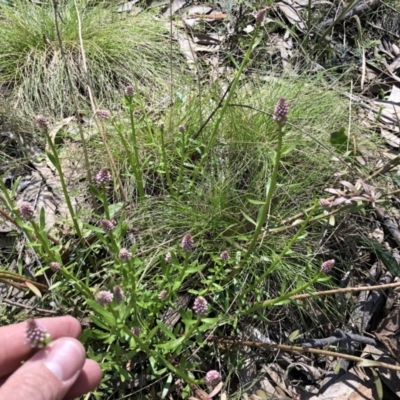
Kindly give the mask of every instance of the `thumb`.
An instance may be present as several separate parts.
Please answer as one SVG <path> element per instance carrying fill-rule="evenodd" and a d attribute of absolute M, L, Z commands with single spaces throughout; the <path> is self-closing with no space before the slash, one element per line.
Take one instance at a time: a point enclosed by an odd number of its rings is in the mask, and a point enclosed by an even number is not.
<path fill-rule="evenodd" d="M 51 343 L 37 353 L 10 376 L 1 387 L 0 392 L 0 399 L 15 400 L 25 399 L 36 400 L 61 400 L 68 391 L 79 375 L 86 359 L 85 349 L 79 341 L 71 338 L 61 338 Z"/>

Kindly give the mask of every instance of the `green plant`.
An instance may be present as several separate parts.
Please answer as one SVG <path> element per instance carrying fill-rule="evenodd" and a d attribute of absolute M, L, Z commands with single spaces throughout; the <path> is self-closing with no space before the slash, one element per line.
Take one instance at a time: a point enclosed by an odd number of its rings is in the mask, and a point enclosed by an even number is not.
<path fill-rule="evenodd" d="M 23 232 L 43 267 L 35 271 L 36 278 L 44 276 L 50 281 L 44 288 L 18 276 L 18 282 L 46 300 L 56 301 L 65 313 L 73 307 L 80 318 L 90 320 L 91 328 L 85 330 L 81 339 L 88 349 L 89 356 L 100 362 L 107 376 L 100 391 L 107 397 L 117 388 L 123 396 L 123 386 L 138 370 L 146 375 L 153 390 L 165 398 L 177 376 L 183 384 L 179 394 L 186 398 L 196 385 L 216 384 L 216 374 L 203 374 L 217 369 L 216 353 L 207 348 L 205 339 L 210 333 L 235 335 L 244 330 L 249 321 L 274 324 L 275 316 L 284 308 L 287 319 L 312 318 L 300 305 L 289 300 L 301 292 L 313 293 L 317 286 L 333 286 L 334 282 L 320 271 L 323 258 L 339 256 L 320 249 L 320 222 L 330 218 L 316 200 L 323 195 L 326 184 L 337 170 L 337 165 L 328 161 L 335 152 L 329 141 L 329 133 L 341 127 L 347 115 L 347 108 L 334 91 L 328 91 L 306 77 L 290 76 L 242 85 L 240 78 L 251 56 L 252 45 L 236 74 L 227 96 L 222 102 L 216 96 L 219 86 L 211 87 L 208 96 L 176 99 L 172 107 L 155 117 L 148 112 L 141 92 L 129 90 L 124 109 L 119 114 L 100 109 L 111 152 L 129 197 L 126 202 L 118 202 L 114 193 L 120 189 L 105 165 L 103 141 L 95 135 L 86 142 L 95 168 L 99 169 L 93 182 L 85 182 L 97 202 L 89 216 L 71 206 L 58 155 L 61 150 L 49 135 L 50 125 L 43 119 L 37 119 L 48 141 L 48 158 L 56 168 L 70 214 L 64 225 L 70 228 L 67 235 L 55 228 L 56 236 L 46 228 L 45 210 L 35 210 L 31 204 L 17 207 L 14 201 L 18 182 L 8 189 L 0 180 L 3 209 L 1 214 Z M 340 318 L 341 308 L 333 301 L 324 305 L 327 316 Z M 202 124 L 202 113 L 210 114 L 209 123 Z M 3 279 L 12 279 L 5 270 Z"/>

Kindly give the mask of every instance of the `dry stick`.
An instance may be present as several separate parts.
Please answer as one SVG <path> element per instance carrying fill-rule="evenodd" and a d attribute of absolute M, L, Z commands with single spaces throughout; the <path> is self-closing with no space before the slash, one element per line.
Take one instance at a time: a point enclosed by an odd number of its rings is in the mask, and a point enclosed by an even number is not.
<path fill-rule="evenodd" d="M 396 283 L 384 284 L 385 285 L 365 286 L 345 288 L 334 289 L 330 290 L 317 292 L 309 294 L 300 294 L 290 297 L 290 300 L 302 300 L 308 298 L 319 296 L 324 296 L 333 294 L 353 292 L 380 290 L 397 287 L 400 286 L 400 282 L 394 282 Z"/>
<path fill-rule="evenodd" d="M 7 272 L 2 271 L 1 273 L 0 271 L 0 282 L 10 285 L 17 288 L 21 290 L 25 290 L 29 288 L 28 287 L 25 283 L 29 283 L 34 286 L 41 290 L 46 291 L 48 290 L 48 287 L 40 283 L 31 280 L 23 276 L 17 275 L 10 276 L 10 274 L 5 273 Z"/>
<path fill-rule="evenodd" d="M 344 209 L 348 207 L 349 206 L 345 206 L 331 211 L 325 214 L 321 214 L 315 217 L 310 218 L 308 222 L 311 223 L 329 217 L 338 213 Z M 273 229 L 274 230 L 264 231 L 262 234 L 263 238 L 269 234 L 271 235 L 279 233 L 283 231 L 288 230 L 295 227 L 299 225 L 300 224 L 292 225 L 294 224 L 290 225 L 282 226 L 281 227 Z"/>
<path fill-rule="evenodd" d="M 319 24 L 318 28 L 324 28 L 329 27 L 343 20 L 349 19 L 355 15 L 361 15 L 378 7 L 380 3 L 380 0 L 368 0 L 349 9 L 344 15 L 341 15 L 337 18 L 330 18 L 326 20 Z"/>
<path fill-rule="evenodd" d="M 386 284 L 371 286 L 366 286 L 345 288 L 335 289 L 330 290 L 311 293 L 302 294 L 294 295 L 287 298 L 290 300 L 303 300 L 308 298 L 312 298 L 320 296 L 324 296 L 341 293 L 356 292 L 364 291 L 381 290 L 400 286 L 400 282 L 396 282 L 394 283 Z M 262 307 L 265 302 L 265 306 L 269 305 L 274 299 L 269 299 L 267 300 L 250 304 L 252 307 L 259 305 Z"/>
<path fill-rule="evenodd" d="M 53 314 L 55 315 L 59 313 L 58 312 L 54 310 L 50 310 L 39 308 L 35 308 L 35 306 L 30 306 L 20 303 L 16 302 L 6 299 L 2 299 L 1 302 L 3 302 L 12 306 L 23 308 L 33 311 L 37 311 L 42 313 Z"/>
<path fill-rule="evenodd" d="M 57 0 L 53 0 L 54 17 L 56 32 L 60 48 L 62 58 L 66 74 L 72 100 L 77 120 L 79 133 L 82 144 L 84 156 L 87 178 L 89 182 L 92 182 L 92 177 L 91 173 L 90 166 L 85 137 L 83 132 L 82 123 L 79 117 L 79 110 L 77 98 L 74 92 L 74 89 L 67 64 L 65 53 L 58 24 L 58 16 L 57 18 L 58 11 Z M 96 212 L 97 206 L 96 199 L 93 193 L 90 191 L 91 198 L 93 207 Z"/>
<path fill-rule="evenodd" d="M 108 156 L 112 171 L 118 182 L 124 201 L 127 202 L 127 195 L 116 167 L 107 139 L 104 129 L 103 125 L 100 121 L 99 117 L 97 116 L 96 111 L 98 108 L 96 101 L 93 95 L 89 80 L 89 78 L 86 60 L 85 52 L 83 43 L 82 32 L 81 20 L 76 0 L 74 2 L 78 23 L 78 30 L 80 45 L 80 49 L 82 58 L 83 70 L 85 72 L 87 88 L 95 121 L 99 131 Z"/>
<path fill-rule="evenodd" d="M 305 353 L 309 353 L 322 355 L 329 356 L 346 359 L 352 361 L 359 362 L 363 362 L 368 361 L 366 359 L 342 353 L 305 347 L 284 345 L 278 344 L 258 342 L 247 341 L 241 340 L 231 339 L 223 337 L 210 336 L 206 338 L 206 341 L 217 343 L 221 343 L 225 345 L 237 345 L 250 347 L 263 348 L 273 348 L 278 349 L 283 351 Z M 386 368 L 391 370 L 400 371 L 400 366 L 397 366 L 390 364 L 377 361 L 374 361 L 374 367 L 382 368 Z"/>

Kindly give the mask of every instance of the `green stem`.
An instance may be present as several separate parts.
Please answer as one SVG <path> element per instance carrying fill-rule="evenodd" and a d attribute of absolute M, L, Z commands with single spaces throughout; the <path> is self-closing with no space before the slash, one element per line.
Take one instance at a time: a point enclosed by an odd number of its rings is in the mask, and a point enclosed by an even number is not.
<path fill-rule="evenodd" d="M 278 143 L 275 155 L 274 165 L 269 187 L 266 199 L 264 204 L 262 207 L 261 214 L 258 220 L 256 228 L 253 234 L 253 237 L 243 258 L 241 264 L 243 264 L 247 261 L 251 254 L 253 250 L 266 220 L 270 208 L 272 197 L 274 193 L 277 181 L 279 166 L 281 157 L 283 138 L 283 126 L 279 125 Z"/>
<path fill-rule="evenodd" d="M 159 361 L 167 368 L 173 373 L 179 377 L 185 382 L 193 384 L 197 384 L 198 382 L 183 372 L 178 368 L 174 367 L 168 360 L 161 355 L 160 351 L 150 349 L 144 341 L 134 334 L 125 326 L 124 330 L 128 335 L 133 336 L 140 349 L 149 356 L 153 357 L 154 359 Z"/>
<path fill-rule="evenodd" d="M 142 181 L 141 180 L 141 176 L 138 171 L 136 166 L 137 166 L 135 155 L 131 152 L 129 143 L 128 142 L 124 136 L 121 130 L 118 126 L 114 124 L 114 127 L 118 133 L 119 136 L 127 153 L 129 159 L 130 165 L 133 171 L 134 177 L 135 175 L 135 180 L 138 186 L 139 195 L 140 197 L 140 190 L 138 182 Z M 144 196 L 144 191 L 143 194 Z"/>
<path fill-rule="evenodd" d="M 184 340 L 185 340 L 189 339 L 191 335 L 195 332 L 200 325 L 201 321 L 201 317 L 199 316 L 197 316 L 197 320 L 195 324 L 194 324 L 189 328 L 187 332 L 184 333 Z"/>
<path fill-rule="evenodd" d="M 182 179 L 184 159 L 186 143 L 186 138 L 185 131 L 183 131 L 181 137 L 181 160 L 179 172 L 178 182 L 181 187 L 182 184 Z"/>
<path fill-rule="evenodd" d="M 161 149 L 163 161 L 164 166 L 167 180 L 167 182 L 171 192 L 174 190 L 172 182 L 170 175 L 169 167 L 167 159 L 165 143 L 164 136 L 164 126 L 162 125 L 160 130 L 161 132 L 160 139 L 161 137 Z"/>
<path fill-rule="evenodd" d="M 102 184 L 102 201 L 104 209 L 104 211 L 106 219 L 111 220 L 109 209 L 108 205 L 107 198 L 106 188 L 104 184 Z"/>
<path fill-rule="evenodd" d="M 214 126 L 206 148 L 204 152 L 203 156 L 197 169 L 198 173 L 193 177 L 192 184 L 195 182 L 197 177 L 201 170 L 201 168 L 204 164 L 211 149 L 214 145 L 214 140 L 218 132 L 219 127 L 226 112 L 230 102 L 236 90 L 240 77 L 242 74 L 250 59 L 255 41 L 256 37 L 257 37 L 259 32 L 260 24 L 256 24 L 256 27 L 251 39 L 250 44 L 246 52 L 243 60 L 239 67 L 238 72 L 236 73 L 228 94 L 222 106 L 222 108 L 216 121 Z"/>
<path fill-rule="evenodd" d="M 36 223 L 32 220 L 31 222 L 30 220 L 31 225 L 33 228 L 37 238 L 40 242 L 41 243 L 46 254 L 49 258 L 49 259 L 53 260 L 54 258 L 53 254 L 48 244 L 47 237 L 43 237 L 42 234 L 42 233 Z"/>
<path fill-rule="evenodd" d="M 309 214 L 294 236 L 293 236 L 285 247 L 279 255 L 275 259 L 271 265 L 257 280 L 254 284 L 250 286 L 244 291 L 239 296 L 243 297 L 250 293 L 255 291 L 260 282 L 261 282 L 274 270 L 276 266 L 283 258 L 291 248 L 293 245 L 303 233 L 308 224 L 312 217 L 313 211 L 317 208 L 316 204 Z M 230 280 L 234 276 L 241 270 L 240 266 L 236 271 L 235 269 L 229 278 Z"/>
<path fill-rule="evenodd" d="M 81 293 L 84 297 L 89 299 L 93 299 L 94 297 L 91 291 L 87 285 L 81 280 L 77 278 L 72 274 L 65 268 L 61 268 L 60 272 L 61 272 L 64 277 L 74 282 L 76 286 Z"/>
<path fill-rule="evenodd" d="M 134 149 L 135 159 L 135 164 L 133 165 L 135 177 L 139 193 L 139 198 L 144 200 L 145 194 L 143 184 L 142 173 L 140 165 L 139 154 L 136 134 L 134 118 L 133 111 L 133 106 L 132 102 L 129 106 L 129 111 L 131 126 L 131 138 Z"/>
<path fill-rule="evenodd" d="M 129 278 L 129 283 L 131 287 L 131 298 L 129 302 L 128 309 L 128 313 L 133 308 L 135 314 L 135 318 L 138 319 L 138 310 L 137 303 L 136 288 L 136 284 L 135 267 L 132 262 L 132 258 L 125 264 L 125 268 L 127 268 L 127 274 Z"/>
<path fill-rule="evenodd" d="M 72 219 L 75 230 L 81 242 L 83 242 L 83 238 L 76 214 L 74 211 L 69 195 L 68 191 L 61 166 L 57 151 L 53 142 L 50 136 L 47 128 L 44 130 L 46 135 L 47 141 L 50 147 L 55 161 L 54 165 L 58 172 L 62 189 L 64 196 L 70 215 Z"/>
<path fill-rule="evenodd" d="M 304 291 L 306 289 L 311 286 L 321 277 L 322 273 L 323 272 L 319 271 L 314 278 L 313 278 L 308 282 L 298 288 L 291 291 L 277 298 L 264 301 L 265 302 L 258 303 L 248 309 L 245 310 L 240 313 L 240 315 L 250 314 L 255 311 L 259 310 L 259 309 L 272 306 L 278 303 L 288 299 L 293 296 L 299 293 Z"/>

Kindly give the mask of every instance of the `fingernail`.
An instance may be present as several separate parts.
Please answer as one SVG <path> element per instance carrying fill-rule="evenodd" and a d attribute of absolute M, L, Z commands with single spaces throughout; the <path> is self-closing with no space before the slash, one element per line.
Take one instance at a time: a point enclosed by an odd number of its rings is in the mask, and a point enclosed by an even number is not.
<path fill-rule="evenodd" d="M 75 374 L 81 370 L 84 362 L 84 354 L 79 343 L 72 340 L 63 340 L 50 345 L 50 351 L 45 357 L 44 364 L 60 381 L 64 382 L 70 380 Z"/>

